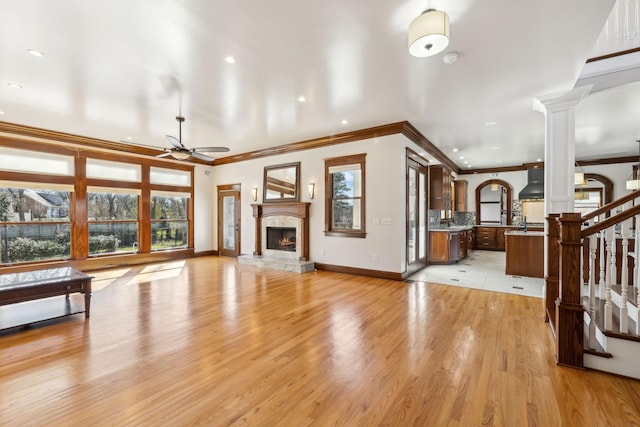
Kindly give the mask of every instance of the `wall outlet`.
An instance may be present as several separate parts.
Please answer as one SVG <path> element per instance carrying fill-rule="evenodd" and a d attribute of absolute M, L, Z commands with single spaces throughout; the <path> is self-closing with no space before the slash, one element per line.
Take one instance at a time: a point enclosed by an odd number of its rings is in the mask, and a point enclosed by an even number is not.
<path fill-rule="evenodd" d="M 324 256 L 325 256 L 325 250 L 324 248 L 320 250 L 321 255 Z"/>
<path fill-rule="evenodd" d="M 381 224 L 386 225 L 391 225 L 392 223 L 392 218 L 382 218 L 381 220 Z"/>
<path fill-rule="evenodd" d="M 376 262 L 378 261 L 378 254 L 373 254 L 372 256 L 372 260 Z"/>
<path fill-rule="evenodd" d="M 373 225 L 379 225 L 380 223 L 380 218 L 373 218 L 373 222 L 372 220 Z"/>

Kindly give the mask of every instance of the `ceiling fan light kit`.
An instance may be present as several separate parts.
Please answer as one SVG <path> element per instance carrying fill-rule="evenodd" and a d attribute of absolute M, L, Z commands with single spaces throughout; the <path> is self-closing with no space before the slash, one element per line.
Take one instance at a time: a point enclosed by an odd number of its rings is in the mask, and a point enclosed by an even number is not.
<path fill-rule="evenodd" d="M 178 160 L 186 160 L 192 157 L 205 161 L 211 162 L 216 159 L 201 153 L 206 152 L 228 152 L 230 148 L 224 147 L 198 147 L 190 149 L 184 146 L 182 142 L 182 134 L 181 130 L 182 124 L 185 120 L 185 118 L 181 116 L 177 116 L 176 119 L 179 123 L 179 138 L 170 135 L 166 135 L 166 138 L 173 147 L 164 149 L 165 152 L 157 156 L 158 158 L 167 157 L 171 157 Z"/>
<path fill-rule="evenodd" d="M 410 23 L 408 31 L 408 45 L 410 54 L 417 57 L 426 57 L 435 55 L 443 51 L 449 44 L 449 16 L 444 12 L 433 9 L 428 9 Z"/>

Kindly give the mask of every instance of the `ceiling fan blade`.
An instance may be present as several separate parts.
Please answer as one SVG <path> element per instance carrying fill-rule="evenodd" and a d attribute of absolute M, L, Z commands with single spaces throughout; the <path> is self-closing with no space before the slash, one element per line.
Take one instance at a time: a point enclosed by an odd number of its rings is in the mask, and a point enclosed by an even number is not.
<path fill-rule="evenodd" d="M 191 156 L 198 159 L 205 161 L 214 161 L 215 159 L 204 154 L 193 151 L 191 151 Z"/>
<path fill-rule="evenodd" d="M 158 158 L 162 158 L 171 156 L 171 151 L 167 151 L 167 152 L 160 154 L 154 157 Z"/>
<path fill-rule="evenodd" d="M 228 152 L 230 148 L 226 147 L 197 147 L 193 149 L 192 148 L 192 152 Z"/>
<path fill-rule="evenodd" d="M 185 148 L 181 141 L 174 137 L 170 135 L 166 135 L 166 137 L 170 144 L 176 148 Z"/>

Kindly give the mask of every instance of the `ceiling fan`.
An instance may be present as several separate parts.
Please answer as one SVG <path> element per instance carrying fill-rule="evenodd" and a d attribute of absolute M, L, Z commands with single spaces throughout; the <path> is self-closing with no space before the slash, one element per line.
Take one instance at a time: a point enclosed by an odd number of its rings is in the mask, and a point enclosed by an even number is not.
<path fill-rule="evenodd" d="M 155 156 L 159 158 L 166 157 L 172 157 L 179 160 L 185 160 L 191 157 L 206 161 L 212 161 L 215 159 L 203 153 L 220 152 L 228 152 L 230 148 L 224 147 L 204 147 L 188 148 L 184 146 L 181 140 L 181 130 L 182 124 L 185 120 L 185 118 L 181 116 L 177 116 L 176 119 L 179 123 L 179 138 L 170 135 L 166 135 L 167 139 L 172 146 L 172 148 L 164 148 L 165 153 Z"/>

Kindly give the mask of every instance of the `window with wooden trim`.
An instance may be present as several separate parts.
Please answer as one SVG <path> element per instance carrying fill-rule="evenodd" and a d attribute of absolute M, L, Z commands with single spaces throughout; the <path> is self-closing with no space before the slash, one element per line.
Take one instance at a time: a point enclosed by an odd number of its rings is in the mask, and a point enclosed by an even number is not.
<path fill-rule="evenodd" d="M 6 187 L 0 187 L 0 245 L 1 261 L 4 265 L 23 262 L 32 262 L 45 260 L 68 259 L 70 255 L 71 239 L 70 203 L 72 186 L 48 186 L 44 183 L 40 184 L 32 183 L 13 183 Z"/>
<path fill-rule="evenodd" d="M 90 188 L 88 192 L 88 223 L 89 245 L 89 257 L 101 254 L 110 254 L 120 252 L 138 252 L 138 208 L 139 190 L 123 189 Z"/>
<path fill-rule="evenodd" d="M 325 159 L 325 235 L 364 238 L 366 234 L 365 225 L 365 163 L 366 153 L 348 156 Z"/>
<path fill-rule="evenodd" d="M 188 235 L 188 201 L 191 195 L 187 193 L 151 191 L 151 218 L 152 250 L 154 251 L 187 247 L 189 242 Z"/>

